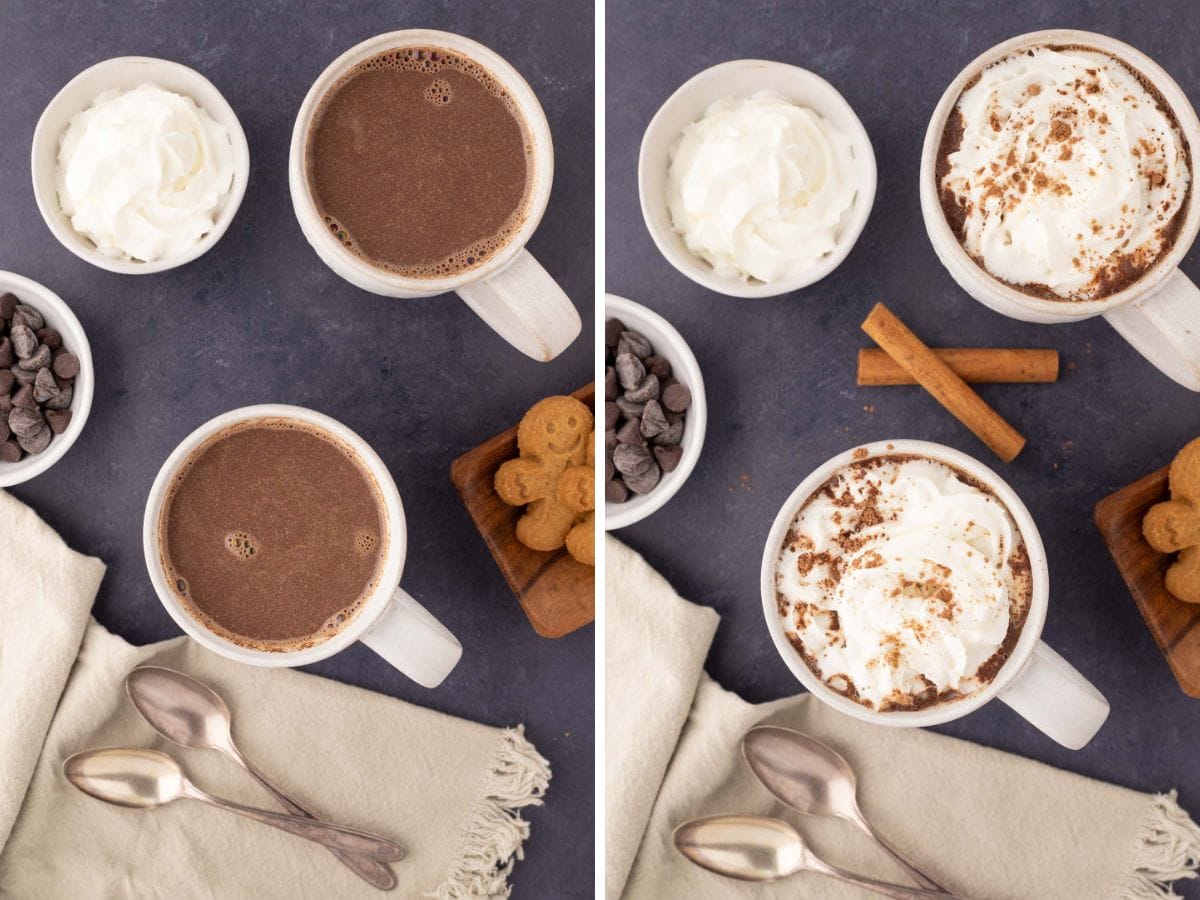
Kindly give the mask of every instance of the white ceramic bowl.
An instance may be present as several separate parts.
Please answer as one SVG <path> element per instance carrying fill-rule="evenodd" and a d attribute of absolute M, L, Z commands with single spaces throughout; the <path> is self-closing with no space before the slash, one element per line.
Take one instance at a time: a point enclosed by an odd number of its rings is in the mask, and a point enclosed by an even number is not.
<path fill-rule="evenodd" d="M 8 487 L 28 481 L 48 469 L 68 451 L 84 428 L 90 411 L 94 389 L 93 361 L 88 340 L 80 322 L 62 299 L 43 285 L 15 273 L 0 271 L 0 294 L 11 292 L 23 303 L 32 307 L 42 314 L 48 326 L 57 329 L 62 336 L 64 346 L 80 360 L 80 371 L 75 380 L 72 402 L 69 408 L 72 414 L 71 422 L 63 433 L 53 437 L 48 447 L 42 453 L 27 455 L 15 463 L 0 462 L 0 487 Z"/>
<path fill-rule="evenodd" d="M 77 256 L 100 268 L 122 274 L 148 274 L 168 270 L 192 261 L 207 252 L 223 235 L 236 214 L 245 193 L 250 167 L 246 138 L 236 114 L 213 84 L 193 69 L 171 61 L 146 57 L 120 57 L 104 61 L 85 70 L 68 82 L 49 103 L 38 122 L 34 134 L 31 156 L 32 176 L 35 198 L 43 219 L 60 243 Z M 149 83 L 191 98 L 227 130 L 233 150 L 234 174 L 231 189 L 216 217 L 213 228 L 185 254 L 149 262 L 110 257 L 100 253 L 89 239 L 75 231 L 59 203 L 56 180 L 59 143 L 73 116 L 90 106 L 101 93 L 111 90 L 127 90 Z"/>
<path fill-rule="evenodd" d="M 686 413 L 685 428 L 681 443 L 683 455 L 675 471 L 663 474 L 657 486 L 646 495 L 630 494 L 630 498 L 622 504 L 605 504 L 604 526 L 607 531 L 625 527 L 641 520 L 658 510 L 680 489 L 694 468 L 701 452 L 705 436 L 707 412 L 705 391 L 700 368 L 692 352 L 678 331 L 661 316 L 636 302 L 611 294 L 605 294 L 605 319 L 617 317 L 630 329 L 641 333 L 650 341 L 655 353 L 663 357 L 670 363 L 674 376 L 691 390 L 692 403 Z"/>
<path fill-rule="evenodd" d="M 678 88 L 653 117 L 643 137 L 638 162 L 639 193 L 644 221 L 658 249 L 677 270 L 694 281 L 714 291 L 730 296 L 754 298 L 783 295 L 811 285 L 831 273 L 849 254 L 866 223 L 874 201 L 877 177 L 875 158 L 870 139 L 854 111 L 836 89 L 818 75 L 799 67 L 771 61 L 749 59 L 730 61 L 702 71 Z M 838 239 L 837 247 L 811 269 L 792 279 L 768 284 L 754 280 L 743 281 L 718 275 L 707 262 L 689 251 L 682 236 L 673 229 L 667 203 L 667 177 L 670 151 L 686 126 L 700 119 L 712 102 L 732 96 L 742 97 L 768 89 L 824 117 L 850 140 L 857 166 L 858 189 L 850 215 Z"/>

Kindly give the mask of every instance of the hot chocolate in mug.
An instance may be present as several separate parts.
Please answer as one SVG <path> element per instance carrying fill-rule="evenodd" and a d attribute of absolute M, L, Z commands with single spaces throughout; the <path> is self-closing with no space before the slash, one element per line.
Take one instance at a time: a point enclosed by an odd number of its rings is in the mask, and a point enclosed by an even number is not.
<path fill-rule="evenodd" d="M 303 233 L 322 260 L 342 278 L 369 292 L 390 297 L 428 297 L 454 291 L 503 338 L 530 357 L 549 362 L 570 345 L 582 329 L 579 314 L 562 289 L 525 248 L 545 212 L 551 189 L 554 159 L 550 129 L 544 113 L 530 86 L 508 62 L 485 46 L 460 35 L 428 29 L 410 29 L 379 35 L 352 47 L 331 63 L 312 85 L 301 106 L 294 125 L 289 158 L 289 183 L 293 206 Z M 376 266 L 347 249 L 329 227 L 318 210 L 308 175 L 307 150 L 311 128 L 324 98 L 341 79 L 362 62 L 388 51 L 423 50 L 445 50 L 479 64 L 511 97 L 528 131 L 532 149 L 532 179 L 522 220 L 508 239 L 483 262 L 444 277 L 410 277 Z"/>
<path fill-rule="evenodd" d="M 1085 746 L 1106 720 L 1110 706 L 1097 689 L 1054 650 L 1040 640 L 1049 602 L 1049 573 L 1043 545 L 1030 513 L 1011 488 L 999 476 L 971 457 L 930 441 L 898 440 L 882 441 L 851 449 L 825 462 L 805 478 L 780 509 L 768 537 L 762 561 L 761 586 L 763 608 L 769 632 L 784 662 L 808 691 L 822 701 L 857 719 L 886 726 L 921 727 L 941 724 L 969 714 L 994 699 L 999 699 L 1057 742 L 1073 750 Z M 811 668 L 791 642 L 777 602 L 777 564 L 796 513 L 841 469 L 879 457 L 918 457 L 938 462 L 975 480 L 999 501 L 1013 520 L 1026 548 L 1031 581 L 1028 610 L 1015 644 L 993 678 L 977 690 L 958 699 L 939 701 L 919 709 L 878 711 L 830 688 Z"/>
<path fill-rule="evenodd" d="M 382 460 L 355 432 L 330 417 L 305 408 L 276 404 L 265 404 L 232 410 L 201 425 L 179 444 L 160 469 L 147 499 L 143 527 L 144 555 L 153 587 L 168 613 L 185 632 L 204 647 L 228 658 L 252 665 L 275 667 L 303 666 L 333 655 L 360 640 L 400 671 L 424 687 L 436 687 L 450 674 L 463 654 L 460 642 L 427 610 L 399 586 L 408 544 L 405 517 L 398 488 Z M 311 646 L 292 650 L 256 649 L 215 633 L 188 610 L 170 583 L 164 560 L 164 533 L 163 510 L 178 472 L 206 442 L 240 424 L 281 420 L 330 436 L 348 451 L 369 482 L 382 513 L 383 558 L 370 589 L 346 624 L 329 637 L 311 642 Z"/>
<path fill-rule="evenodd" d="M 1000 313 L 1021 320 L 1044 323 L 1070 322 L 1101 315 L 1138 351 L 1173 380 L 1194 391 L 1200 391 L 1200 289 L 1178 269 L 1200 229 L 1200 207 L 1195 186 L 1197 153 L 1200 148 L 1200 121 L 1183 91 L 1157 63 L 1131 46 L 1102 35 L 1069 29 L 1055 29 L 1020 35 L 991 48 L 967 65 L 946 89 L 934 111 L 925 136 L 920 169 L 920 197 L 924 223 L 937 256 L 961 288 L 978 301 Z M 990 274 L 967 253 L 948 222 L 942 206 L 937 173 L 940 148 L 949 118 L 964 91 L 987 66 L 1021 51 L 1043 46 L 1094 50 L 1116 59 L 1157 92 L 1168 107 L 1190 149 L 1191 184 L 1173 243 L 1150 268 L 1115 293 L 1089 300 L 1055 300 L 1028 294 Z"/>

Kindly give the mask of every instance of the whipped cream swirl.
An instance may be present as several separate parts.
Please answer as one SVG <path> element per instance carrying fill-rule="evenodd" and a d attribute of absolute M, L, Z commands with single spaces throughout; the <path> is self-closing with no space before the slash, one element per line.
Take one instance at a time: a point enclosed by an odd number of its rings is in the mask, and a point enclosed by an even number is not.
<path fill-rule="evenodd" d="M 778 560 L 776 576 L 778 608 L 793 644 L 824 683 L 878 710 L 917 708 L 942 699 L 969 695 L 991 680 L 1006 656 L 1009 628 L 1024 621 L 1031 588 L 1023 543 L 1010 513 L 993 494 L 963 480 L 956 469 L 925 457 L 887 456 L 852 464 L 841 471 L 797 512 Z"/>
<path fill-rule="evenodd" d="M 668 178 L 668 206 L 673 225 L 693 253 L 710 263 L 717 274 L 728 278 L 773 283 L 801 276 L 833 250 L 851 210 L 858 186 L 851 142 L 831 124 L 811 110 L 796 105 L 773 92 L 763 91 L 746 98 L 726 98 L 713 103 L 699 121 L 689 124 L 672 150 Z"/>
<path fill-rule="evenodd" d="M 148 83 L 128 91 L 105 91 L 90 107 L 73 117 L 59 144 L 57 181 L 59 203 L 76 231 L 89 238 L 103 255 L 149 262 L 184 254 L 214 227 L 214 220 L 230 191 L 234 174 L 233 151 L 227 130 L 191 99 Z"/>
<path fill-rule="evenodd" d="M 1174 117 L 1138 76 L 1118 60 L 1097 50 L 1037 48 L 1006 57 L 986 68 L 962 94 L 940 150 L 938 173 L 944 210 L 968 253 L 995 277 L 1048 299 L 1089 300 L 1111 295 L 1136 280 L 1171 247 L 1191 179 L 1189 149 Z"/>

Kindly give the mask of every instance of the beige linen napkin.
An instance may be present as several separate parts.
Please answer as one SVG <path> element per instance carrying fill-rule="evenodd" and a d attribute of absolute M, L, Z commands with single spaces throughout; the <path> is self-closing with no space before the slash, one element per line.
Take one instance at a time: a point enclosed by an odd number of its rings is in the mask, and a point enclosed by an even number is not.
<path fill-rule="evenodd" d="M 381 896 L 319 846 L 220 810 L 185 800 L 149 812 L 119 809 L 86 796 L 64 781 L 62 759 L 80 749 L 124 744 L 162 749 L 179 759 L 192 780 L 210 793 L 273 810 L 274 801 L 231 761 L 215 751 L 186 750 L 161 739 L 138 715 L 124 693 L 124 677 L 135 665 L 151 663 L 179 669 L 216 688 L 234 712 L 234 735 L 244 753 L 301 802 L 335 821 L 386 835 L 406 845 L 410 856 L 394 866 L 400 884 L 392 897 L 509 897 L 507 878 L 529 832 L 520 808 L 540 802 L 550 777 L 549 766 L 520 731 L 482 726 L 308 674 L 251 667 L 223 659 L 184 637 L 138 648 L 107 632 L 88 615 L 105 568 L 100 561 L 75 554 L 30 509 L 0 491 L 0 852 L 0 896 L 20 898 L 281 898 Z"/>
<path fill-rule="evenodd" d="M 671 843 L 672 828 L 693 817 L 719 813 L 753 813 L 779 816 L 796 824 L 814 851 L 828 862 L 869 876 L 903 882 L 903 873 L 849 823 L 798 816 L 773 800 L 740 759 L 739 740 L 748 727 L 765 721 L 794 728 L 825 741 L 846 757 L 858 773 L 860 806 L 876 827 L 905 853 L 956 889 L 977 900 L 1114 900 L 1174 897 L 1169 882 L 1194 876 L 1200 861 L 1200 830 L 1170 795 L 1148 795 L 1094 781 L 1022 758 L 930 732 L 874 726 L 844 716 L 806 695 L 760 705 L 749 705 L 702 674 L 702 666 L 717 621 L 715 612 L 687 603 L 634 552 L 611 538 L 606 540 L 607 706 L 606 868 L 608 897 L 640 900 L 797 897 L 865 898 L 878 896 L 809 872 L 771 886 L 745 885 L 703 871 L 680 858 Z"/>

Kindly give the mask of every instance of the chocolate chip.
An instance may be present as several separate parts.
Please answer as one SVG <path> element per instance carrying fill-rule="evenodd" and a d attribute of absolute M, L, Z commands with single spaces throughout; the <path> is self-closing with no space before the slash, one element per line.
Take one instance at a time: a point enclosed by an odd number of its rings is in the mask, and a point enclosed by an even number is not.
<path fill-rule="evenodd" d="M 650 400 L 659 398 L 660 392 L 660 385 L 657 377 L 652 374 L 648 374 L 636 388 L 626 390 L 625 396 L 628 400 L 639 403 L 644 403 Z"/>
<path fill-rule="evenodd" d="M 14 408 L 12 395 L 4 394 L 0 394 L 0 415 L 6 418 L 9 412 Z"/>
<path fill-rule="evenodd" d="M 607 481 L 612 479 L 615 474 L 615 467 L 610 459 L 605 459 L 605 480 Z"/>
<path fill-rule="evenodd" d="M 36 371 L 50 365 L 51 359 L 51 350 L 46 344 L 39 344 L 32 354 L 18 363 L 19 367 L 29 370 Z"/>
<path fill-rule="evenodd" d="M 641 433 L 640 428 L 640 419 L 634 417 L 627 420 L 616 433 L 617 437 L 617 441 L 621 444 L 631 444 L 643 446 L 646 444 L 646 440 Z"/>
<path fill-rule="evenodd" d="M 78 358 L 73 354 L 69 352 L 64 352 L 57 356 L 53 361 L 53 369 L 55 374 L 59 377 L 65 379 L 72 379 L 76 377 L 80 370 L 80 363 Z"/>
<path fill-rule="evenodd" d="M 644 446 L 622 443 L 614 450 L 613 464 L 617 471 L 626 476 L 642 473 L 655 465 L 653 458 L 649 450 Z"/>
<path fill-rule="evenodd" d="M 677 445 L 681 442 L 685 426 L 683 417 L 678 414 L 667 413 L 668 417 L 669 426 L 653 438 L 654 443 L 659 446 L 672 446 Z"/>
<path fill-rule="evenodd" d="M 43 422 L 40 428 L 34 434 L 27 436 L 17 436 L 17 443 L 21 449 L 31 454 L 39 453 L 46 449 L 52 438 L 52 433 L 48 425 Z"/>
<path fill-rule="evenodd" d="M 607 320 L 605 328 L 605 343 L 607 347 L 614 348 L 618 345 L 622 334 L 626 329 L 625 325 L 618 319 L 614 318 Z"/>
<path fill-rule="evenodd" d="M 645 360 L 645 366 L 648 371 L 656 375 L 659 379 L 660 383 L 671 375 L 671 365 L 665 358 L 657 355 L 652 355 Z"/>
<path fill-rule="evenodd" d="M 72 414 L 70 410 L 59 410 L 51 409 L 46 411 L 45 418 L 51 430 L 55 435 L 62 434 L 68 427 L 72 418 Z"/>
<path fill-rule="evenodd" d="M 15 380 L 14 374 L 8 369 L 0 369 L 0 395 L 7 395 L 11 393 Z"/>
<path fill-rule="evenodd" d="M 19 446 L 15 441 L 10 439 L 0 444 L 0 461 L 12 463 L 19 461 L 22 455 L 22 452 Z"/>
<path fill-rule="evenodd" d="M 12 316 L 12 326 L 15 328 L 20 325 L 24 325 L 32 331 L 37 331 L 45 326 L 45 322 L 43 316 L 35 309 L 27 305 L 18 304 Z"/>
<path fill-rule="evenodd" d="M 60 389 L 56 395 L 45 401 L 44 405 L 46 409 L 55 409 L 59 410 L 66 409 L 70 406 L 73 398 L 73 388 L 71 384 L 61 384 Z"/>
<path fill-rule="evenodd" d="M 645 407 L 645 403 L 636 403 L 627 399 L 623 396 L 619 396 L 615 402 L 621 412 L 626 418 L 641 417 Z"/>
<path fill-rule="evenodd" d="M 13 293 L 4 293 L 0 298 L 0 319 L 11 320 L 19 304 L 18 298 Z"/>
<path fill-rule="evenodd" d="M 622 480 L 618 478 L 607 482 L 605 491 L 606 495 L 606 501 L 609 503 L 622 503 L 626 501 L 629 495 L 628 489 Z"/>
<path fill-rule="evenodd" d="M 658 483 L 661 476 L 661 471 L 657 465 L 652 462 L 650 467 L 643 472 L 625 476 L 625 482 L 627 487 L 636 494 L 648 494 Z"/>
<path fill-rule="evenodd" d="M 670 427 L 669 423 L 661 406 L 657 400 L 652 400 L 646 403 L 640 426 L 642 435 L 647 438 L 653 438 Z"/>
<path fill-rule="evenodd" d="M 37 404 L 33 396 L 33 389 L 31 384 L 24 384 L 12 396 L 12 403 L 14 408 L 21 408 L 32 409 L 36 408 Z"/>
<path fill-rule="evenodd" d="M 24 325 L 14 325 L 10 334 L 14 351 L 19 360 L 23 360 L 32 355 L 38 345 L 37 338 L 31 329 Z"/>
<path fill-rule="evenodd" d="M 621 387 L 628 391 L 637 388 L 645 378 L 645 369 L 641 361 L 631 353 L 619 353 L 615 359 L 615 367 Z"/>
<path fill-rule="evenodd" d="M 607 366 L 605 376 L 605 400 L 615 400 L 620 392 L 617 374 L 614 367 Z"/>
<path fill-rule="evenodd" d="M 616 426 L 621 414 L 621 410 L 617 403 L 611 401 L 607 401 L 604 406 L 605 412 L 605 429 L 612 429 Z"/>
<path fill-rule="evenodd" d="M 654 456 L 664 473 L 675 471 L 681 459 L 683 451 L 681 447 L 676 445 L 671 447 L 655 446 L 653 449 Z"/>
<path fill-rule="evenodd" d="M 16 363 L 16 358 L 14 349 L 10 338 L 6 336 L 0 339 L 0 368 L 6 369 L 12 366 Z"/>
<path fill-rule="evenodd" d="M 62 346 L 62 338 L 60 332 L 53 328 L 49 327 L 44 327 L 36 332 L 39 341 L 44 344 L 52 350 L 57 349 Z"/>
<path fill-rule="evenodd" d="M 9 370 L 18 385 L 32 384 L 36 381 L 37 371 L 26 369 L 18 365 Z"/>
<path fill-rule="evenodd" d="M 611 454 L 618 443 L 615 429 L 609 429 L 605 431 L 605 452 Z"/>
<path fill-rule="evenodd" d="M 39 403 L 43 403 L 55 397 L 59 392 L 59 386 L 49 368 L 44 368 L 38 371 L 34 385 L 34 399 Z"/>
<path fill-rule="evenodd" d="M 618 345 L 618 353 L 631 352 L 641 360 L 645 360 L 653 354 L 653 347 L 645 337 L 636 331 L 627 330 L 621 333 L 621 339 Z"/>
<path fill-rule="evenodd" d="M 11 434 L 11 430 L 6 417 L 0 417 L 0 444 L 8 440 Z"/>
<path fill-rule="evenodd" d="M 10 412 L 8 418 L 8 425 L 14 435 L 19 438 L 32 436 L 47 424 L 40 410 L 17 407 Z"/>
<path fill-rule="evenodd" d="M 679 383 L 670 386 L 663 393 L 663 405 L 668 409 L 674 412 L 683 412 L 688 409 L 692 401 L 691 393 L 687 386 Z"/>

